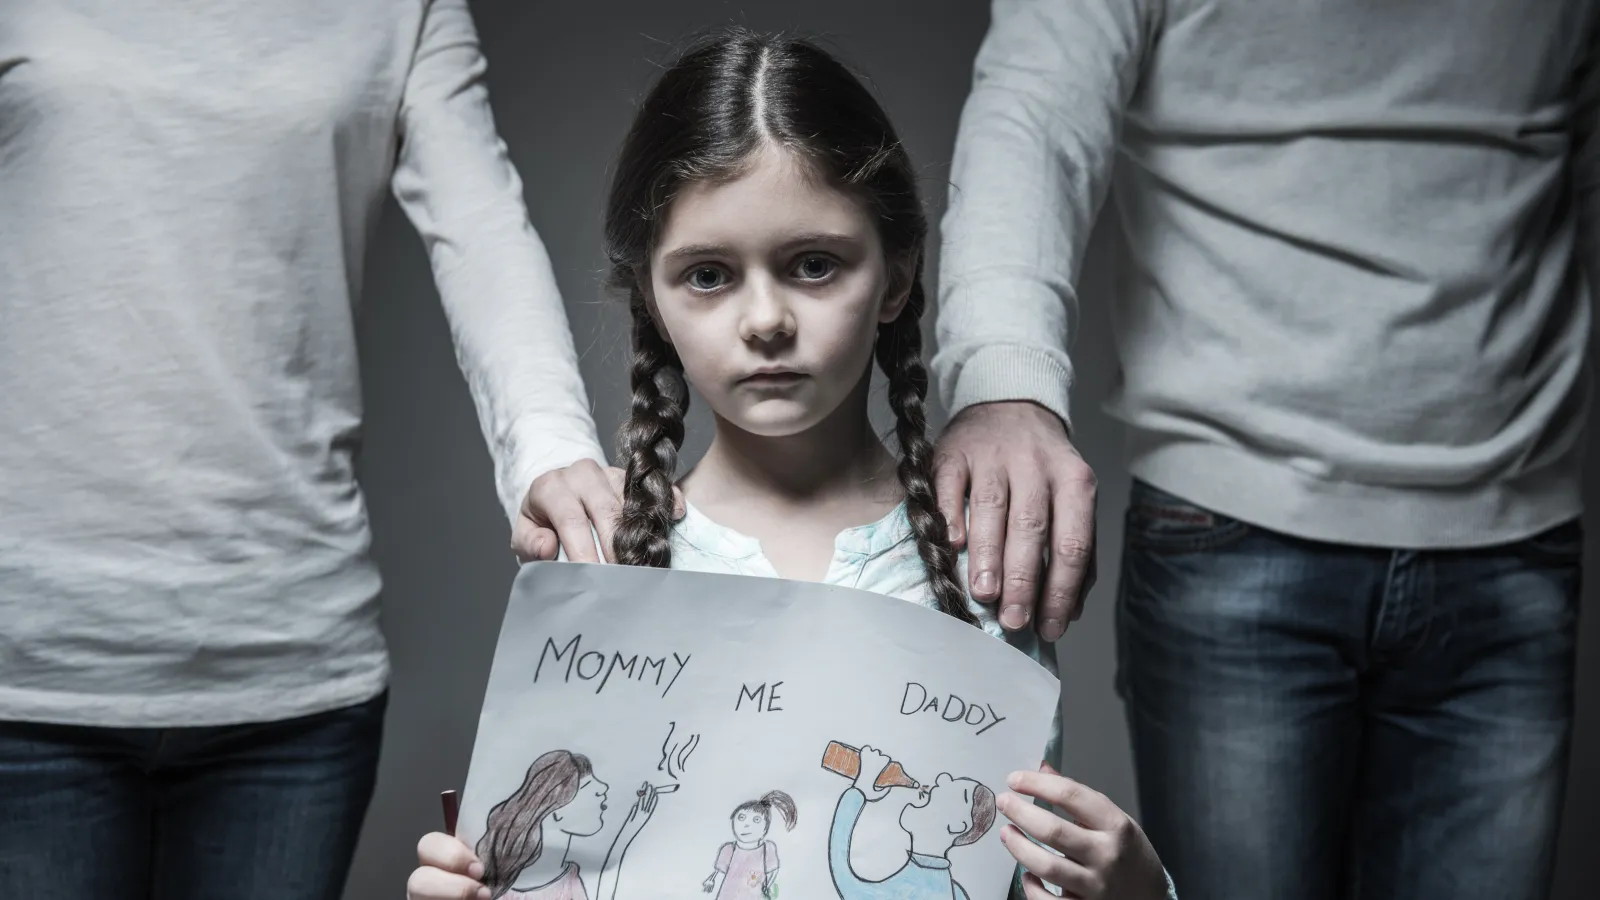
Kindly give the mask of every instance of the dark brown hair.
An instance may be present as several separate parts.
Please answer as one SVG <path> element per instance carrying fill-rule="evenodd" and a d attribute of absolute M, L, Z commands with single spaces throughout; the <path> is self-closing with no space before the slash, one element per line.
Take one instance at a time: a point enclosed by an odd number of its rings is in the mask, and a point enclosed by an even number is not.
<path fill-rule="evenodd" d="M 992 790 L 986 786 L 979 784 L 974 791 L 971 810 L 972 818 L 969 828 L 954 840 L 953 846 L 965 846 L 973 843 L 982 838 L 995 822 L 997 812 L 996 797 Z"/>
<path fill-rule="evenodd" d="M 656 327 L 646 300 L 650 256 L 673 198 L 688 184 L 733 179 L 762 147 L 773 146 L 794 154 L 827 182 L 859 198 L 873 214 L 892 276 L 890 291 L 909 293 L 905 308 L 894 321 L 880 326 L 874 356 L 886 376 L 900 454 L 898 474 L 918 549 L 941 610 L 976 625 L 959 581 L 956 555 L 932 491 L 932 444 L 927 435 L 925 402 L 929 379 L 923 360 L 920 320 L 927 302 L 921 280 L 928 223 L 918 195 L 913 167 L 884 110 L 856 77 L 827 52 L 804 40 L 729 29 L 702 39 L 665 70 L 642 103 L 623 145 L 611 185 L 604 225 L 612 288 L 627 295 L 632 318 L 631 414 L 618 436 L 619 464 L 625 468 L 624 501 L 614 545 L 619 563 L 670 567 L 673 487 L 688 401 L 681 360 Z"/>
<path fill-rule="evenodd" d="M 787 830 L 792 831 L 797 821 L 797 807 L 792 797 L 783 791 L 774 790 L 764 794 L 761 798 L 740 804 L 730 815 L 730 821 L 743 811 L 754 811 L 764 816 L 769 830 L 774 810 L 783 818 Z"/>
<path fill-rule="evenodd" d="M 492 896 L 498 898 L 510 890 L 519 874 L 539 859 L 544 849 L 543 821 L 548 815 L 572 802 L 583 779 L 592 775 L 592 766 L 587 757 L 562 750 L 544 753 L 531 764 L 519 789 L 509 798 L 493 807 L 488 815 L 486 831 L 477 844 L 476 853 L 484 868 L 483 883 L 491 889 Z"/>

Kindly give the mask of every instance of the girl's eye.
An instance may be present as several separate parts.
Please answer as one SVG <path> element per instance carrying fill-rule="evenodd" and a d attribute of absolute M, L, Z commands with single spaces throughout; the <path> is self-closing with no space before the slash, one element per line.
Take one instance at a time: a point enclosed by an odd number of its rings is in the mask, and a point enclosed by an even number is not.
<path fill-rule="evenodd" d="M 834 261 L 825 257 L 817 256 L 810 256 L 802 259 L 796 269 L 797 275 L 804 280 L 813 281 L 822 280 L 833 274 L 837 267 Z"/>
<path fill-rule="evenodd" d="M 715 290 L 724 284 L 724 273 L 719 269 L 708 266 L 702 266 L 691 270 L 688 274 L 687 281 L 693 289 L 703 291 Z"/>

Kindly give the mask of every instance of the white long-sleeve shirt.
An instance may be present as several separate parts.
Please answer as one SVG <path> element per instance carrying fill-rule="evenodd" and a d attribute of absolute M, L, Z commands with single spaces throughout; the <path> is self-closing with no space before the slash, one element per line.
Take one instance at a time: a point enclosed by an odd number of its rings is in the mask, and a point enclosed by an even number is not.
<path fill-rule="evenodd" d="M 1600 53 L 1595 0 L 1409 0 L 1397 3 L 1338 0 L 995 0 L 957 140 L 942 256 L 936 376 L 953 411 L 987 400 L 1033 400 L 1067 418 L 1077 311 L 1076 280 L 1094 221 L 1112 184 L 1127 253 L 1111 309 L 1122 368 L 1108 410 L 1128 426 L 1131 472 L 1163 489 L 1242 520 L 1315 540 L 1396 547 L 1468 547 L 1521 539 L 1580 513 L 1581 439 L 1591 395 L 1585 364 L 1593 291 L 1600 286 Z"/>
<path fill-rule="evenodd" d="M 550 261 L 527 220 L 520 183 L 492 122 L 476 35 L 465 0 L 223 0 L 179 4 L 133 0 L 0 0 L 0 718 L 118 726 L 202 725 L 292 717 L 359 702 L 378 694 L 388 677 L 366 513 L 352 470 L 362 417 L 354 322 L 364 256 L 387 191 L 391 189 L 423 238 L 496 468 L 499 494 L 509 516 L 536 473 L 586 457 L 603 460 Z"/>

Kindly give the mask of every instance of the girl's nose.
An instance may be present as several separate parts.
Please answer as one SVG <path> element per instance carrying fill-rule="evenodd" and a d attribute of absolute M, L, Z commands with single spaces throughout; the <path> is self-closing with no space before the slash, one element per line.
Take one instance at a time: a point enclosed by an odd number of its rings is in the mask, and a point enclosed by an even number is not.
<path fill-rule="evenodd" d="M 793 313 L 780 286 L 768 277 L 756 277 L 749 280 L 742 300 L 741 335 L 745 341 L 769 343 L 795 335 L 795 322 Z"/>

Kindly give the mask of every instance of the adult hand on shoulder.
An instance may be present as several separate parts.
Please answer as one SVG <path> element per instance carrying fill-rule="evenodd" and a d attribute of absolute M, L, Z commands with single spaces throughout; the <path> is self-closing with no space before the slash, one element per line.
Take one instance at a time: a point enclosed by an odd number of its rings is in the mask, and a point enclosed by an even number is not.
<path fill-rule="evenodd" d="M 535 479 L 524 498 L 518 519 L 513 527 L 512 548 L 521 562 L 555 559 L 561 547 L 565 547 L 570 562 L 600 563 L 591 529 L 598 534 L 606 562 L 614 562 L 612 543 L 616 525 L 620 517 L 625 471 L 616 467 L 602 467 L 592 460 L 585 459 L 568 466 L 547 472 Z M 682 492 L 674 486 L 675 507 L 674 519 L 683 518 L 685 507 Z"/>
<path fill-rule="evenodd" d="M 968 407 L 954 418 L 938 443 L 935 464 L 935 489 L 939 506 L 949 524 L 952 543 L 969 548 L 969 577 L 973 596 L 984 603 L 1001 603 L 1000 624 L 1014 632 L 1034 621 L 1041 639 L 1054 642 L 1081 613 L 1083 599 L 1095 580 L 1095 532 L 1096 478 L 1072 444 L 1060 419 L 1044 408 L 1026 401 L 986 403 Z"/>

